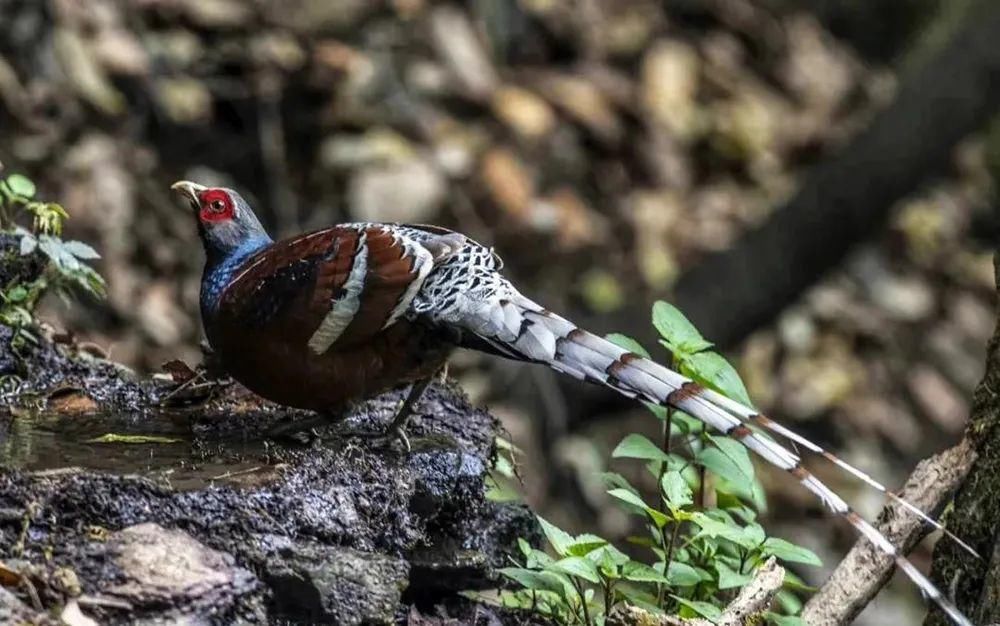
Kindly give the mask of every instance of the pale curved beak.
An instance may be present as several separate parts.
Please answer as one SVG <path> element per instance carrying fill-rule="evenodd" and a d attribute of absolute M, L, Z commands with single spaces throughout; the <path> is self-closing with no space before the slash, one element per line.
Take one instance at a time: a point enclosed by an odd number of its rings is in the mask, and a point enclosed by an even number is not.
<path fill-rule="evenodd" d="M 207 189 L 205 186 L 189 181 L 178 181 L 171 185 L 171 190 L 178 192 L 186 197 L 193 206 L 197 207 L 199 203 L 198 194 Z"/>

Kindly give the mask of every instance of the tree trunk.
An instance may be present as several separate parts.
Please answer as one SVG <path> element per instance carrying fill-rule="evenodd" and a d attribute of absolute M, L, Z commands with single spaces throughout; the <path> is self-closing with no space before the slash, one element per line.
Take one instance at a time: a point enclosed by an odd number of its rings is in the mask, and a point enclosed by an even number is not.
<path fill-rule="evenodd" d="M 986 373 L 975 393 L 967 434 L 979 456 L 955 498 L 954 505 L 946 520 L 949 530 L 966 541 L 982 555 L 983 560 L 972 559 L 951 541 L 940 540 L 935 548 L 931 578 L 947 593 L 953 593 L 958 607 L 977 624 L 994 624 L 1000 622 L 1000 320 L 988 347 Z M 949 622 L 940 611 L 932 610 L 924 626 L 946 626 Z M 995 259 L 995 269 L 1000 271 L 1000 254 Z M 996 283 L 1000 292 L 1000 277 Z"/>
<path fill-rule="evenodd" d="M 895 100 L 840 155 L 815 169 L 807 178 L 799 192 L 761 227 L 746 234 L 732 249 L 709 256 L 682 276 L 676 287 L 673 301 L 709 339 L 727 347 L 771 320 L 841 260 L 848 251 L 881 230 L 893 205 L 947 165 L 956 142 L 986 125 L 1000 107 L 1000 3 L 988 2 L 972 10 L 944 47 L 904 81 Z"/>

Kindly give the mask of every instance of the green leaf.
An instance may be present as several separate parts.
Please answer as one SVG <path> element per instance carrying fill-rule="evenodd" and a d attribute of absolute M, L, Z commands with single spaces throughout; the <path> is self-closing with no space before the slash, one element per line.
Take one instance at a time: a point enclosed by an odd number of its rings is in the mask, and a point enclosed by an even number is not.
<path fill-rule="evenodd" d="M 63 249 L 70 254 L 79 259 L 88 260 L 99 259 L 100 255 L 89 245 L 79 241 L 72 240 L 63 242 Z"/>
<path fill-rule="evenodd" d="M 691 468 L 695 473 L 690 475 L 697 477 L 697 471 L 691 463 L 683 457 L 672 452 L 668 457 L 666 464 L 667 471 L 685 472 Z M 646 470 L 655 480 L 659 480 L 663 464 L 658 461 L 646 461 L 645 466 Z"/>
<path fill-rule="evenodd" d="M 749 482 L 746 477 L 732 461 L 731 459 L 724 454 L 718 449 L 713 447 L 705 448 L 698 452 L 695 458 L 695 462 L 735 485 L 749 487 Z"/>
<path fill-rule="evenodd" d="M 537 517 L 545 535 L 555 552 L 561 556 L 566 556 L 570 545 L 574 542 L 574 538 L 569 534 L 549 522 L 540 516 Z"/>
<path fill-rule="evenodd" d="M 612 458 L 632 458 L 664 462 L 668 461 L 670 457 L 662 450 L 645 436 L 633 433 L 626 436 L 618 445 L 612 453 Z"/>
<path fill-rule="evenodd" d="M 739 498 L 737 493 L 730 493 L 725 489 L 717 488 L 717 507 L 724 510 L 748 524 L 753 523 L 757 518 L 757 514 L 755 510 L 746 504 Z M 744 491 L 738 492 L 745 495 Z"/>
<path fill-rule="evenodd" d="M 601 553 L 604 555 L 598 564 L 599 571 L 605 579 L 612 580 L 618 580 L 621 578 L 620 571 L 611 558 L 605 553 Z"/>
<path fill-rule="evenodd" d="M 520 494 L 497 470 L 492 470 L 488 476 L 486 481 L 487 489 L 484 497 L 493 502 L 502 503 L 518 502 L 522 499 Z M 494 471 L 499 477 L 494 475 Z"/>
<path fill-rule="evenodd" d="M 809 594 L 814 593 L 819 589 L 809 585 L 798 576 L 792 572 L 786 569 L 782 587 L 785 589 L 793 591 L 798 591 Z"/>
<path fill-rule="evenodd" d="M 608 544 L 588 554 L 587 557 L 596 563 L 602 564 L 602 566 L 607 565 L 608 567 L 617 569 L 629 561 L 629 557 L 612 544 Z"/>
<path fill-rule="evenodd" d="M 71 254 L 66 250 L 62 241 L 49 235 L 41 235 L 39 238 L 39 247 L 51 260 L 55 262 L 58 268 L 64 272 L 72 273 L 80 270 L 81 266 L 80 262 Z"/>
<path fill-rule="evenodd" d="M 631 535 L 626 538 L 626 540 L 629 544 L 639 546 L 656 549 L 659 546 L 659 542 L 650 537 Z"/>
<path fill-rule="evenodd" d="M 16 195 L 28 199 L 34 197 L 36 190 L 35 184 L 25 176 L 17 174 L 13 174 L 6 178 L 6 183 L 11 192 Z"/>
<path fill-rule="evenodd" d="M 752 580 L 752 576 L 739 573 L 718 560 L 713 564 L 718 574 L 718 589 L 723 590 L 742 587 Z"/>
<path fill-rule="evenodd" d="M 677 561 L 671 561 L 668 567 L 668 571 L 667 578 L 670 584 L 676 586 L 692 586 L 697 584 L 702 581 L 702 577 L 695 568 L 685 563 Z"/>
<path fill-rule="evenodd" d="M 745 387 L 736 370 L 720 355 L 714 352 L 701 352 L 689 356 L 680 361 L 680 372 L 749 407 L 753 406 Z"/>
<path fill-rule="evenodd" d="M 669 517 L 660 511 L 649 507 L 645 509 L 646 514 L 657 528 L 662 528 L 670 521 Z"/>
<path fill-rule="evenodd" d="M 61 247 L 58 240 L 43 234 L 38 237 L 38 248 L 52 260 L 58 264 L 61 262 Z"/>
<path fill-rule="evenodd" d="M 628 489 L 619 488 L 607 491 L 609 495 L 622 501 L 644 510 L 648 508 L 648 506 L 638 494 Z"/>
<path fill-rule="evenodd" d="M 542 591 L 549 591 L 565 597 L 567 591 L 565 581 L 559 576 L 551 572 L 545 571 L 540 572 L 523 568 L 502 568 L 497 571 L 502 575 L 516 582 L 527 589 Z"/>
<path fill-rule="evenodd" d="M 647 505 L 638 494 L 628 489 L 613 489 L 608 491 L 609 495 L 638 508 L 642 510 L 658 529 L 664 526 L 670 521 L 668 517 L 658 510 Z"/>
<path fill-rule="evenodd" d="M 601 472 L 596 475 L 603 481 L 607 487 L 614 488 L 623 488 L 635 491 L 634 487 L 630 483 L 625 477 L 618 473 L 614 472 Z"/>
<path fill-rule="evenodd" d="M 584 579 L 593 583 L 598 583 L 600 580 L 596 564 L 590 560 L 582 557 L 570 556 L 554 562 L 546 566 L 546 571 L 553 571 Z"/>
<path fill-rule="evenodd" d="M 642 403 L 651 411 L 656 418 L 662 421 L 666 420 L 667 416 L 667 409 L 666 407 L 648 402 Z"/>
<path fill-rule="evenodd" d="M 757 517 L 758 512 L 764 513 L 767 509 L 766 495 L 759 479 L 756 475 L 749 485 L 734 485 L 733 483 L 725 482 L 716 485 L 718 507 L 726 510 L 748 523 L 753 522 Z M 750 503 L 752 507 L 743 503 L 744 500 Z"/>
<path fill-rule="evenodd" d="M 625 582 L 615 585 L 615 594 L 629 603 L 656 615 L 661 615 L 665 612 L 658 606 L 656 597 L 642 588 Z"/>
<path fill-rule="evenodd" d="M 718 537 L 732 542 L 742 547 L 751 549 L 757 546 L 748 538 L 741 527 L 724 523 L 713 518 L 702 512 L 696 512 L 691 515 L 691 520 L 702 529 L 697 536 Z"/>
<path fill-rule="evenodd" d="M 527 558 L 531 553 L 534 548 L 529 544 L 527 540 L 519 537 L 517 541 L 518 546 L 523 556 Z"/>
<path fill-rule="evenodd" d="M 793 544 L 783 539 L 771 537 L 764 542 L 762 549 L 763 553 L 767 555 L 772 555 L 783 561 L 800 563 L 817 566 L 821 566 L 822 562 L 817 555 L 807 548 Z"/>
<path fill-rule="evenodd" d="M 19 284 L 7 291 L 4 295 L 4 299 L 9 302 L 16 303 L 23 302 L 29 295 L 28 289 Z"/>
<path fill-rule="evenodd" d="M 701 433 L 704 429 L 704 424 L 699 420 L 681 411 L 674 411 L 671 418 L 674 427 L 683 435 Z"/>
<path fill-rule="evenodd" d="M 766 612 L 765 616 L 769 624 L 773 624 L 775 626 L 809 626 L 801 617 L 789 615 L 782 615 L 771 612 Z"/>
<path fill-rule="evenodd" d="M 644 357 L 646 358 L 650 358 L 649 352 L 636 340 L 628 336 L 618 333 L 613 333 L 605 335 L 605 339 L 626 350 Z"/>
<path fill-rule="evenodd" d="M 514 466 L 510 459 L 505 455 L 497 454 L 493 469 L 502 476 L 509 478 L 514 477 Z"/>
<path fill-rule="evenodd" d="M 756 523 L 751 523 L 744 527 L 743 531 L 748 541 L 752 542 L 756 545 L 762 544 L 766 538 L 766 534 L 762 526 Z"/>
<path fill-rule="evenodd" d="M 69 215 L 63 206 L 57 203 L 44 203 L 44 211 L 61 220 L 69 219 Z"/>
<path fill-rule="evenodd" d="M 525 565 L 529 568 L 543 568 L 554 560 L 549 554 L 541 550 L 536 549 L 532 549 L 529 555 L 527 556 Z"/>
<path fill-rule="evenodd" d="M 673 508 L 681 508 L 693 503 L 693 494 L 691 489 L 687 482 L 679 471 L 667 471 L 663 476 L 661 483 L 661 488 L 665 499 Z"/>
<path fill-rule="evenodd" d="M 765 492 L 762 484 L 756 476 L 751 486 L 750 499 L 757 511 L 762 512 L 762 513 L 767 511 L 767 501 Z"/>
<path fill-rule="evenodd" d="M 573 556 L 583 557 L 594 551 L 609 544 L 607 541 L 597 536 L 588 534 L 583 534 L 576 537 L 573 543 L 568 546 L 568 553 Z"/>
<path fill-rule="evenodd" d="M 779 589 L 775 596 L 775 598 L 778 604 L 785 613 L 790 615 L 797 614 L 801 611 L 803 604 L 802 600 L 795 594 L 785 589 Z"/>
<path fill-rule="evenodd" d="M 652 316 L 653 324 L 663 338 L 666 346 L 673 354 L 679 358 L 692 355 L 713 346 L 711 343 L 705 340 L 694 326 L 677 308 L 670 304 L 659 300 L 653 305 Z"/>
<path fill-rule="evenodd" d="M 622 577 L 627 580 L 635 582 L 644 582 L 670 584 L 671 581 L 660 572 L 644 563 L 634 561 L 630 561 L 623 566 Z"/>
<path fill-rule="evenodd" d="M 747 449 L 739 442 L 727 437 L 721 436 L 709 435 L 709 439 L 718 451 L 725 457 L 725 461 L 721 461 L 717 458 L 712 460 L 714 467 L 706 466 L 726 480 L 749 491 L 754 478 L 754 468 Z M 706 448 L 698 454 L 699 459 L 714 448 Z M 708 454 L 713 457 L 716 455 Z"/>
<path fill-rule="evenodd" d="M 689 608 L 697 614 L 712 621 L 718 620 L 722 616 L 722 611 L 717 607 L 707 602 L 691 600 L 672 595 L 675 600 L 682 605 Z"/>

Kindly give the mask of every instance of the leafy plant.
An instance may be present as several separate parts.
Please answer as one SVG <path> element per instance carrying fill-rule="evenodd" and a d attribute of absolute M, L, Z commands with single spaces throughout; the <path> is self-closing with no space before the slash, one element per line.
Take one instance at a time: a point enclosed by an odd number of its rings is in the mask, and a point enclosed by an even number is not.
<path fill-rule="evenodd" d="M 552 554 L 534 548 L 522 539 L 519 543 L 522 558 L 499 572 L 518 588 L 500 591 L 499 600 L 504 606 L 535 612 L 561 624 L 602 625 L 615 604 L 625 602 L 657 614 L 666 613 L 717 620 L 723 608 L 752 577 L 756 569 L 772 556 L 786 563 L 821 565 L 817 556 L 805 548 L 767 534 L 756 518 L 767 507 L 764 493 L 747 450 L 737 441 L 707 432 L 701 422 L 679 411 L 649 404 L 650 411 L 661 423 L 662 440 L 656 444 L 643 434 L 628 434 L 615 448 L 611 457 L 641 463 L 656 485 L 655 494 L 645 494 L 620 473 L 607 472 L 602 476 L 616 505 L 642 519 L 643 534 L 630 538 L 631 553 L 648 555 L 636 560 L 601 537 L 590 534 L 574 536 L 539 518 Z M 751 401 L 737 372 L 675 307 L 660 301 L 653 307 L 653 322 L 675 368 L 692 379 L 749 405 Z M 809 589 L 790 572 L 777 599 L 784 614 L 768 613 L 765 617 L 772 625 L 791 626 L 803 624 L 795 615 L 802 606 L 794 592 Z M 607 337 L 628 350 L 649 357 L 648 352 L 634 340 L 620 334 Z"/>
<path fill-rule="evenodd" d="M 496 437 L 495 444 L 497 450 L 495 459 L 486 479 L 486 498 L 495 502 L 510 502 L 519 501 L 521 497 L 517 489 L 519 478 L 517 471 L 517 457 L 523 453 L 510 441 L 501 437 Z"/>
<path fill-rule="evenodd" d="M 6 284 L 0 285 L 0 323 L 16 329 L 15 346 L 34 340 L 34 335 L 27 329 L 32 325 L 34 308 L 44 294 L 52 291 L 66 297 L 74 287 L 99 298 L 104 295 L 105 283 L 102 277 L 85 262 L 99 258 L 96 251 L 88 245 L 78 241 L 65 241 L 61 237 L 63 223 L 69 214 L 58 204 L 35 200 L 36 187 L 30 179 L 18 174 L 12 174 L 0 180 L 0 235 L 16 240 L 16 249 L 6 251 L 3 261 L 6 267 L 14 267 L 19 261 L 23 267 L 30 267 L 29 259 L 35 254 L 41 257 L 39 271 L 13 272 L 13 276 L 5 276 Z M 18 224 L 17 219 L 29 216 L 31 220 L 31 229 Z"/>

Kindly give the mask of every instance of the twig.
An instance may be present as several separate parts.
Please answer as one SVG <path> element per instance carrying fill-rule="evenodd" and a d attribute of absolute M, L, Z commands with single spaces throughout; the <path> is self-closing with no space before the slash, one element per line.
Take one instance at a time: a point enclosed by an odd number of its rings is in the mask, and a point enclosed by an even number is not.
<path fill-rule="evenodd" d="M 574 577 L 573 576 L 572 581 L 580 599 L 585 626 L 591 626 L 592 624 L 589 613 L 585 592 L 581 583 L 578 578 Z"/>
<path fill-rule="evenodd" d="M 22 525 L 17 539 L 12 548 L 12 554 L 19 559 L 23 554 L 26 547 L 26 542 L 32 521 L 38 512 L 39 506 L 37 502 L 31 501 L 26 506 L 22 518 Z"/>
<path fill-rule="evenodd" d="M 20 585 L 28 595 L 35 611 L 41 612 L 44 609 L 39 595 L 37 589 L 31 580 L 26 576 L 22 575 L 21 578 Z"/>
<path fill-rule="evenodd" d="M 851 623 L 888 581 L 893 571 L 893 559 L 864 539 L 860 539 L 822 587 L 807 603 L 801 617 L 811 626 L 833 626 Z M 969 439 L 963 439 L 958 445 L 921 462 L 908 479 L 900 496 L 925 511 L 935 511 L 962 482 L 977 457 Z M 891 502 L 883 510 L 875 526 L 903 553 L 909 552 L 927 533 L 930 528 L 895 502 Z"/>
<path fill-rule="evenodd" d="M 131 603 L 120 599 L 104 595 L 90 594 L 85 594 L 78 597 L 77 600 L 80 605 L 86 607 L 111 608 L 126 611 L 133 611 L 134 607 Z"/>
<path fill-rule="evenodd" d="M 669 548 L 666 547 L 667 540 L 665 526 L 660 527 L 660 535 L 661 543 L 666 551 L 664 556 L 663 575 L 666 579 L 668 574 L 675 538 L 680 524 L 680 520 L 675 520 Z M 674 409 L 668 406 L 662 429 L 662 437 L 661 448 L 666 455 L 671 454 L 672 422 Z M 658 495 L 658 508 L 661 513 L 667 514 L 668 510 L 664 497 L 662 483 L 668 468 L 668 462 L 665 460 L 660 463 L 656 487 Z M 664 597 L 664 584 L 657 584 L 657 604 L 662 606 Z M 671 359 L 671 368 L 673 364 Z"/>
<path fill-rule="evenodd" d="M 716 622 L 714 626 L 742 626 L 751 622 L 760 614 L 767 610 L 774 596 L 783 583 L 785 571 L 773 557 L 758 569 L 752 581 L 742 588 L 739 594 L 727 608 Z M 641 624 L 651 626 L 712 626 L 712 623 L 702 619 L 683 619 L 672 616 L 656 616 L 638 607 L 619 605 L 607 621 L 608 626 L 637 626 Z"/>
<path fill-rule="evenodd" d="M 194 375 L 180 384 L 162 397 L 158 404 L 161 406 L 165 406 L 167 402 L 179 393 L 189 387 L 193 387 L 201 380 L 206 377 L 204 372 L 198 372 Z"/>
<path fill-rule="evenodd" d="M 254 466 L 242 470 L 234 471 L 230 471 L 211 477 L 211 480 L 220 480 L 227 479 L 260 471 L 265 466 Z"/>

